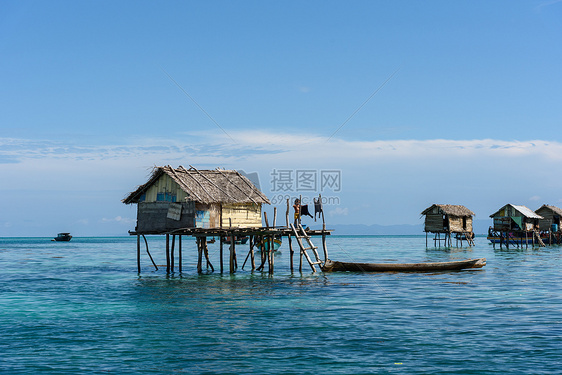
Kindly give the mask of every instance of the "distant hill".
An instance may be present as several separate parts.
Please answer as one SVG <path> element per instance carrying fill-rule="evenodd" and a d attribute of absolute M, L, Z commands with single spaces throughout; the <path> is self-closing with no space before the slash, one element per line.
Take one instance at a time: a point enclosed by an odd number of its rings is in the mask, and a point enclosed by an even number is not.
<path fill-rule="evenodd" d="M 327 229 L 333 229 L 335 235 L 422 235 L 426 232 L 423 231 L 424 227 L 423 223 L 415 225 L 410 224 L 394 225 L 383 225 L 375 224 L 371 225 L 359 224 L 327 224 Z M 487 234 L 491 221 L 489 220 L 475 220 L 473 224 L 475 234 Z M 309 226 L 313 229 L 321 229 L 322 227 L 316 223 L 316 224 Z"/>
<path fill-rule="evenodd" d="M 375 224 L 371 225 L 358 224 L 354 225 L 349 224 L 334 224 L 336 225 L 327 224 L 327 229 L 333 229 L 335 235 L 420 235 L 424 234 L 423 229 L 423 224 L 415 225 L 387 225 L 389 226 Z M 321 225 L 311 225 L 311 229 L 322 229 Z"/>

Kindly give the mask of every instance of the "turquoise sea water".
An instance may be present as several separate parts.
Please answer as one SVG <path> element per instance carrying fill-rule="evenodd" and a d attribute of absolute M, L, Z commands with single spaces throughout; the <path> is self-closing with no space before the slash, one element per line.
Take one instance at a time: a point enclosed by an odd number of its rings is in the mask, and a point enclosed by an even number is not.
<path fill-rule="evenodd" d="M 68 243 L 56 243 L 47 238 L 2 238 L 0 245 L 0 372 L 12 374 L 25 373 L 119 373 L 268 374 L 488 374 L 520 373 L 539 374 L 561 373 L 562 363 L 562 248 L 557 246 L 531 249 L 495 249 L 479 236 L 473 248 L 425 248 L 425 236 L 383 236 L 361 237 L 333 236 L 327 240 L 332 260 L 384 262 L 439 261 L 486 257 L 489 263 L 481 270 L 416 274 L 313 273 L 306 267 L 302 273 L 290 273 L 286 243 L 276 257 L 274 274 L 240 271 L 233 275 L 216 273 L 197 275 L 195 241 L 184 240 L 184 273 L 166 276 L 164 268 L 155 272 L 144 250 L 142 255 L 143 273 L 136 273 L 136 238 L 74 238 Z M 150 237 L 151 253 L 158 264 L 165 264 L 164 238 Z M 211 260 L 218 269 L 218 243 L 210 246 Z"/>

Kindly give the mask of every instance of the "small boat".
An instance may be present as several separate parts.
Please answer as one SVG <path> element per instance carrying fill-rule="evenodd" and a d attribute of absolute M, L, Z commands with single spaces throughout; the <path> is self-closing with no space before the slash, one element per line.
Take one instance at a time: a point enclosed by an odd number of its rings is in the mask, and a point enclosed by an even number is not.
<path fill-rule="evenodd" d="M 234 240 L 235 244 L 246 244 L 249 238 L 248 236 L 234 236 Z M 223 238 L 223 243 L 230 244 L 231 242 L 231 237 L 229 236 Z"/>
<path fill-rule="evenodd" d="M 56 235 L 58 236 L 51 240 L 53 241 L 62 242 L 66 242 L 70 241 L 72 237 L 70 234 L 71 233 L 59 233 Z"/>
<path fill-rule="evenodd" d="M 280 237 L 275 237 L 273 240 L 273 250 L 274 252 L 278 251 L 278 250 L 282 244 L 282 238 Z M 266 240 L 264 246 L 266 251 L 268 251 L 270 246 L 270 241 Z M 257 246 L 259 252 L 262 247 L 262 246 L 261 242 L 257 242 L 255 245 Z"/>
<path fill-rule="evenodd" d="M 442 271 L 457 270 L 477 268 L 483 268 L 486 264 L 486 258 L 480 258 L 478 259 L 470 259 L 458 261 L 445 262 L 423 263 L 355 263 L 341 262 L 328 260 L 322 268 L 323 272 L 342 271 L 365 272 L 427 272 Z"/>

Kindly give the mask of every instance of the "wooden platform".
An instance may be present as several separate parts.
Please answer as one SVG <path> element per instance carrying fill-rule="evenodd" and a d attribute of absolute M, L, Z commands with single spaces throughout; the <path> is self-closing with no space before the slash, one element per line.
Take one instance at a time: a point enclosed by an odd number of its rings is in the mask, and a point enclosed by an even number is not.
<path fill-rule="evenodd" d="M 312 244 L 311 237 L 321 236 L 325 261 L 328 255 L 325 237 L 331 234 L 333 230 L 305 230 L 301 227 L 297 230 L 293 227 L 267 227 L 229 228 L 183 228 L 166 231 L 129 231 L 129 234 L 137 236 L 137 264 L 138 272 L 141 273 L 140 257 L 141 242 L 140 238 L 142 237 L 146 246 L 146 251 L 156 269 L 158 268 L 151 256 L 146 235 L 166 235 L 166 273 L 174 273 L 176 238 L 178 245 L 178 270 L 182 273 L 182 236 L 190 236 L 196 239 L 198 253 L 197 272 L 203 272 L 203 256 L 207 264 L 207 267 L 214 271 L 209 255 L 208 246 L 208 237 L 219 238 L 220 254 L 220 272 L 223 272 L 223 247 L 225 243 L 228 247 L 229 257 L 229 267 L 230 273 L 234 273 L 238 267 L 237 254 L 236 249 L 245 246 L 249 246 L 248 253 L 242 266 L 242 269 L 249 258 L 253 270 L 263 270 L 267 265 L 270 273 L 274 271 L 273 245 L 274 239 L 287 237 L 290 254 L 290 268 L 293 272 L 293 260 L 294 252 L 292 244 L 292 237 L 296 239 L 300 249 L 300 255 L 299 270 L 302 271 L 304 257 L 315 273 L 316 271 L 315 265 L 323 263 L 319 258 L 317 247 Z M 254 246 L 260 246 L 260 265 L 256 267 Z M 243 237 L 248 237 L 247 245 L 236 242 Z M 312 251 L 313 256 L 307 255 L 307 250 Z M 305 247 L 303 239 L 309 246 Z M 267 242 L 269 246 L 263 245 Z"/>

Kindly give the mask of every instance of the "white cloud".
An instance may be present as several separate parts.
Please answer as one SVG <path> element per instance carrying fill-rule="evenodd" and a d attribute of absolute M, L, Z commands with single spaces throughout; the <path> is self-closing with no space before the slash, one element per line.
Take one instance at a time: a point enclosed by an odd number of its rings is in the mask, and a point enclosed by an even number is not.
<path fill-rule="evenodd" d="M 17 159 L 18 163 L 8 162 L 0 165 L 5 181 L 17 181 L 17 186 L 1 185 L 2 190 L 29 188 L 35 196 L 41 196 L 42 191 L 49 190 L 63 201 L 70 195 L 92 197 L 91 207 L 84 205 L 81 210 L 109 209 L 108 213 L 90 214 L 90 224 L 119 223 L 133 226 L 135 213 L 121 206 L 120 200 L 148 178 L 151 168 L 156 165 L 192 165 L 202 169 L 221 167 L 259 173 L 262 190 L 270 197 L 275 193 L 271 185 L 271 171 L 275 169 L 342 170 L 342 190 L 337 192 L 322 191 L 322 196 L 336 196 L 343 205 L 328 212 L 333 222 L 406 223 L 419 218 L 419 212 L 432 203 L 464 204 L 483 217 L 505 203 L 523 204 L 533 194 L 545 201 L 557 201 L 561 183 L 552 170 L 556 170 L 562 158 L 562 143 L 542 140 L 512 141 L 487 139 L 473 140 L 346 140 L 305 133 L 300 134 L 248 130 L 231 132 L 234 142 L 225 135 L 208 132 L 187 133 L 168 138 L 132 138 L 119 145 L 90 145 L 84 144 L 60 145 L 55 141 L 0 139 L 0 161 Z M 540 187 L 534 181 L 536 176 L 541 176 Z M 365 211 L 366 198 L 372 207 Z"/>
<path fill-rule="evenodd" d="M 531 197 L 528 199 L 531 201 L 538 201 L 542 198 L 541 197 L 536 195 Z"/>
<path fill-rule="evenodd" d="M 316 134 L 293 134 L 289 133 L 245 130 L 229 133 L 237 141 L 235 143 L 225 135 L 199 132 L 194 140 L 191 133 L 182 137 L 160 138 L 135 138 L 121 145 L 62 145 L 50 140 L 0 139 L 0 162 L 4 159 L 23 161 L 30 160 L 36 163 L 40 160 L 48 160 L 52 167 L 57 161 L 90 162 L 109 164 L 122 161 L 126 164 L 133 160 L 148 165 L 158 164 L 162 161 L 184 160 L 190 163 L 200 162 L 204 164 L 215 163 L 220 165 L 222 161 L 247 159 L 257 155 L 266 160 L 278 159 L 281 155 L 287 162 L 328 160 L 359 161 L 369 158 L 392 158 L 397 159 L 410 158 L 426 160 L 444 158 L 468 157 L 509 158 L 534 156 L 552 160 L 562 160 L 562 143 L 542 140 L 510 141 L 488 139 L 474 140 L 449 140 L 445 139 L 423 140 L 382 140 L 368 141 L 362 140 L 350 141 L 334 138 L 330 139 Z"/>
<path fill-rule="evenodd" d="M 330 217 L 339 216 L 347 216 L 349 213 L 349 209 L 347 208 L 336 207 L 335 209 L 329 211 L 328 214 Z"/>
<path fill-rule="evenodd" d="M 135 219 L 120 217 L 122 216 L 117 216 L 114 218 L 102 218 L 101 221 L 106 223 L 109 222 L 114 222 L 122 224 L 130 224 L 135 223 Z"/>

